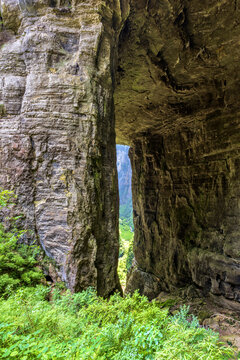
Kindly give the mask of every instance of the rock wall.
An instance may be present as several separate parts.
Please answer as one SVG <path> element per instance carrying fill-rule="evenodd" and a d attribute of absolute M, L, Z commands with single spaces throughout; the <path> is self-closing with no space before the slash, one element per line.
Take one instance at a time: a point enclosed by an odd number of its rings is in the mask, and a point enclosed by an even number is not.
<path fill-rule="evenodd" d="M 133 172 L 133 202 L 134 210 L 135 242 L 134 249 L 136 264 L 131 273 L 128 284 L 129 289 L 139 288 L 150 297 L 154 297 L 161 290 L 169 290 L 194 283 L 205 295 L 210 292 L 217 296 L 223 296 L 230 300 L 240 301 L 240 210 L 239 197 L 240 193 L 239 176 L 239 136 L 238 132 L 239 120 L 234 117 L 221 117 L 209 119 L 199 128 L 195 132 L 188 129 L 161 138 L 157 136 L 143 139 L 135 144 L 131 153 Z"/>
<path fill-rule="evenodd" d="M 132 145 L 133 189 L 135 233 L 135 264 L 128 281 L 128 291 L 138 288 L 150 297 L 154 297 L 162 289 L 169 289 L 194 283 L 205 294 L 210 293 L 238 304 L 240 300 L 239 179 L 240 159 L 239 107 L 239 60 L 240 6 L 238 1 L 159 0 L 71 0 L 1 0 L 0 65 L 0 186 L 14 188 L 18 195 L 19 206 L 25 215 L 25 227 L 33 230 L 47 254 L 54 259 L 60 268 L 60 274 L 74 292 L 94 285 L 102 296 L 120 288 L 116 270 L 118 253 L 118 204 L 115 145 L 115 128 L 118 143 Z"/>
<path fill-rule="evenodd" d="M 118 198 L 116 169 L 115 128 L 113 98 L 114 80 L 112 76 L 115 66 L 114 62 L 117 40 L 125 10 L 118 1 L 110 2 L 97 0 L 75 1 L 33 1 L 1 0 L 2 30 L 0 34 L 1 47 L 0 52 L 0 166 L 1 170 L 0 181 L 1 186 L 14 189 L 18 196 L 19 207 L 25 215 L 25 227 L 34 231 L 47 255 L 54 259 L 60 269 L 61 277 L 74 292 L 90 286 L 96 287 L 100 295 L 107 295 L 120 288 L 117 272 L 118 250 Z"/>
<path fill-rule="evenodd" d="M 152 298 L 163 289 L 169 290 L 194 283 L 205 294 L 214 294 L 215 298 L 234 300 L 236 305 L 240 300 L 240 268 L 239 177 L 240 173 L 239 160 L 240 141 L 239 122 L 239 41 L 240 25 L 238 20 L 240 12 L 239 3 L 226 1 L 170 0 L 156 1 L 132 0 L 130 13 L 120 37 L 117 85 L 115 94 L 117 141 L 131 145 L 133 176 L 133 197 L 135 240 L 135 266 L 129 276 L 127 290 L 132 291 L 137 288 Z"/>

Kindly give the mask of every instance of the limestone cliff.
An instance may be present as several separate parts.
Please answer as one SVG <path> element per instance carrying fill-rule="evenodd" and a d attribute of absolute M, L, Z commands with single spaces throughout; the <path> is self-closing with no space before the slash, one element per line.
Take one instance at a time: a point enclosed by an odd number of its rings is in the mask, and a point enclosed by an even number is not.
<path fill-rule="evenodd" d="M 63 1 L 1 0 L 1 14 L 3 25 L 1 33 L 0 68 L 0 105 L 1 113 L 0 126 L 1 146 L 0 166 L 1 170 L 0 179 L 1 186 L 13 188 L 17 193 L 20 207 L 26 217 L 25 226 L 33 230 L 47 254 L 54 259 L 60 267 L 61 276 L 72 290 L 77 291 L 90 286 L 96 286 L 100 294 L 107 295 L 120 287 L 117 274 L 118 244 L 118 202 L 116 168 L 115 129 L 113 98 L 113 75 L 117 39 L 125 14 L 118 1 L 107 3 L 99 0 L 77 1 Z"/>
<path fill-rule="evenodd" d="M 46 252 L 55 259 L 61 268 L 61 273 L 71 289 L 76 291 L 91 285 L 96 286 L 100 294 L 107 295 L 119 287 L 116 270 L 118 249 L 118 203 L 115 146 L 115 129 L 118 142 L 130 145 L 133 174 L 133 196 L 135 239 L 135 264 L 128 281 L 128 290 L 138 288 L 152 298 L 161 290 L 194 284 L 206 294 L 212 294 L 219 299 L 225 298 L 237 306 L 240 301 L 240 198 L 239 171 L 240 167 L 239 96 L 239 63 L 240 5 L 238 1 L 160 0 L 86 0 L 80 1 L 56 0 L 1 0 L 2 30 L 0 34 L 0 103 L 1 165 L 0 184 L 17 189 L 19 204 L 26 216 L 26 226 L 34 230 Z"/>
<path fill-rule="evenodd" d="M 130 160 L 128 154 L 129 150 L 129 146 L 120 145 L 116 145 L 117 155 L 117 168 L 118 176 L 119 198 L 119 211 L 120 219 L 125 219 L 133 228 L 132 211 L 133 213 L 132 206 L 132 173 Z"/>

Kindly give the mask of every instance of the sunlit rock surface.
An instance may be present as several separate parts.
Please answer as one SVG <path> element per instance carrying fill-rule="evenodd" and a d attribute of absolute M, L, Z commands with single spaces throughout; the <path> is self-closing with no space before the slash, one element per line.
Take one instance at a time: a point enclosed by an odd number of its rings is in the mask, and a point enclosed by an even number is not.
<path fill-rule="evenodd" d="M 118 201 L 116 169 L 115 130 L 113 99 L 113 87 L 114 55 L 118 36 L 125 15 L 118 2 L 106 4 L 102 1 L 94 0 L 74 2 L 62 1 L 23 1 L 5 0 L 0 2 L 3 27 L 0 36 L 1 45 L 0 56 L 0 126 L 1 146 L 0 166 L 1 170 L 0 179 L 1 186 L 14 188 L 18 196 L 20 207 L 26 216 L 25 227 L 33 230 L 47 254 L 55 260 L 60 269 L 61 277 L 74 292 L 90 286 L 97 287 L 99 294 L 107 295 L 120 288 L 117 274 L 118 244 Z"/>

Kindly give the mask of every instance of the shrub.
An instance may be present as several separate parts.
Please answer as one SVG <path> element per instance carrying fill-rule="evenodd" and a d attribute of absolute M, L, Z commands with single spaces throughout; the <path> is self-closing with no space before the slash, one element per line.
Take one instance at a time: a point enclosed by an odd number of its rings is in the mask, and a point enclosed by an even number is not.
<path fill-rule="evenodd" d="M 190 322 L 187 313 L 187 308 L 183 308 L 175 317 L 168 316 L 168 309 L 161 309 L 157 302 L 148 302 L 147 298 L 140 296 L 137 292 L 122 299 L 117 293 L 107 300 L 96 296 L 96 292 L 92 288 L 77 294 L 66 293 L 62 294 L 57 293 L 52 303 L 46 300 L 49 289 L 39 284 L 35 288 L 18 289 L 15 294 L 0 302 L 0 359 L 33 360 L 31 359 L 56 360 L 66 359 L 73 360 L 121 360 L 188 359 L 216 360 L 231 359 L 233 355 L 232 349 L 221 346 L 217 334 L 199 327 L 195 318 Z"/>
<path fill-rule="evenodd" d="M 14 290 L 19 287 L 33 285 L 39 282 L 42 277 L 42 272 L 35 266 L 37 265 L 36 256 L 38 249 L 35 245 L 28 246 L 24 244 L 18 243 L 25 232 L 26 231 L 18 230 L 15 225 L 19 217 L 16 217 L 9 219 L 12 225 L 10 231 L 6 231 L 3 221 L 0 224 L 0 296 L 7 296 Z M 0 209 L 5 209 L 11 205 L 15 198 L 14 194 L 10 191 L 2 190 L 0 193 Z"/>

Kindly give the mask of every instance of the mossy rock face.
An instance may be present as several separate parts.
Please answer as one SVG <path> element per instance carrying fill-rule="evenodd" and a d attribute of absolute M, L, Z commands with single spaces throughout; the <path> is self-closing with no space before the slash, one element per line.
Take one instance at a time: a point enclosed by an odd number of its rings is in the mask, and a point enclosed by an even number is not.
<path fill-rule="evenodd" d="M 47 255 L 55 261 L 46 271 L 53 280 L 59 276 L 72 291 L 80 291 L 93 285 L 101 296 L 107 296 L 117 289 L 121 291 L 117 273 L 118 251 L 118 210 L 113 103 L 113 82 L 111 76 L 114 72 L 113 49 L 116 49 L 117 33 L 120 29 L 122 19 L 116 19 L 116 14 L 122 14 L 119 2 L 107 2 L 103 0 L 76 1 L 60 0 L 1 0 L 0 10 L 4 28 L 0 35 L 0 103 L 4 101 L 5 108 L 1 104 L 0 117 L 5 117 L 0 122 L 0 166 L 6 173 L 0 185 L 5 188 L 14 187 L 19 195 L 19 207 L 23 208 L 26 216 L 24 226 L 33 230 Z M 101 5 L 105 5 L 104 20 L 100 14 Z M 51 267 L 56 268 L 56 274 L 51 271 Z M 28 120 L 31 112 L 31 121 Z"/>
<path fill-rule="evenodd" d="M 200 323 L 201 323 L 206 319 L 210 318 L 212 314 L 210 311 L 205 310 L 201 310 L 200 312 L 199 310 L 198 317 Z"/>
<path fill-rule="evenodd" d="M 178 299 L 170 298 L 164 301 L 163 302 L 159 301 L 159 304 L 160 308 L 170 308 L 177 304 Z"/>
<path fill-rule="evenodd" d="M 0 14 L 4 28 L 8 30 L 12 30 L 15 34 L 17 32 L 20 26 L 22 19 L 22 14 L 19 6 L 19 2 L 16 0 L 1 0 L 0 9 Z"/>
<path fill-rule="evenodd" d="M 4 104 L 0 104 L 0 117 L 3 117 L 4 116 L 6 112 Z"/>

